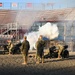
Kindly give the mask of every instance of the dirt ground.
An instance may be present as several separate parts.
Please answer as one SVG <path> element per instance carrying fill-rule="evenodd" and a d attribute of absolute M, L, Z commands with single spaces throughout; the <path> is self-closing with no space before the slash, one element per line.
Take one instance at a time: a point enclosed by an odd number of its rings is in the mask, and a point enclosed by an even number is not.
<path fill-rule="evenodd" d="M 37 64 L 36 65 L 36 61 L 35 58 L 31 57 L 32 58 L 29 57 L 28 61 L 28 65 L 22 65 L 23 59 L 22 60 L 22 55 L 21 54 L 17 55 L 19 54 L 13 55 L 2 55 L 1 53 L 0 58 L 0 75 L 75 75 L 75 53 L 71 52 L 70 53 L 70 57 L 65 59 L 60 59 L 60 60 L 56 58 L 46 59 L 45 58 L 45 63 L 41 64 L 43 63 Z"/>

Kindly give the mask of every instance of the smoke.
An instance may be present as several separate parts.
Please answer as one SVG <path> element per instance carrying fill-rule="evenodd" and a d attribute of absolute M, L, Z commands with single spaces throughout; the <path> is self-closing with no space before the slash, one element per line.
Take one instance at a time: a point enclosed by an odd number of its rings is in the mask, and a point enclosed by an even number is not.
<path fill-rule="evenodd" d="M 55 38 L 58 37 L 59 33 L 58 28 L 56 24 L 51 25 L 51 23 L 47 22 L 49 23 L 47 23 L 43 26 L 39 28 L 39 34 L 44 36 L 45 37 L 49 38 L 50 40 Z"/>
<path fill-rule="evenodd" d="M 28 18 L 29 20 L 30 21 L 29 17 L 30 19 L 30 16 L 27 12 L 23 10 L 19 10 L 17 13 L 17 15 L 15 21 L 24 28 L 21 29 L 25 28 L 23 29 L 29 29 L 30 25 L 30 23 L 28 23 Z M 27 16 L 27 20 L 26 18 Z"/>
<path fill-rule="evenodd" d="M 18 10 L 17 13 L 15 21 L 16 23 L 17 21 L 18 25 L 22 26 L 22 29 L 29 29 L 37 19 L 38 19 L 37 14 L 39 14 L 39 12 L 37 11 L 25 10 Z M 39 16 L 40 15 L 38 15 L 38 16 Z"/>
<path fill-rule="evenodd" d="M 33 46 L 35 49 L 35 44 L 38 39 L 39 35 L 43 35 L 45 37 L 49 38 L 51 40 L 58 37 L 59 33 L 58 28 L 56 24 L 51 25 L 51 23 L 47 22 L 49 23 L 47 23 L 41 27 L 38 28 L 40 29 L 36 32 L 31 32 L 27 34 L 24 35 L 27 36 L 27 40 L 29 41 L 30 45 L 30 49 L 33 49 Z"/>
<path fill-rule="evenodd" d="M 32 48 L 35 47 L 35 44 L 38 38 L 38 34 L 40 33 L 37 32 L 31 32 L 33 33 L 25 34 L 26 37 L 27 35 L 27 38 L 30 44 L 30 49 L 34 49 Z"/>

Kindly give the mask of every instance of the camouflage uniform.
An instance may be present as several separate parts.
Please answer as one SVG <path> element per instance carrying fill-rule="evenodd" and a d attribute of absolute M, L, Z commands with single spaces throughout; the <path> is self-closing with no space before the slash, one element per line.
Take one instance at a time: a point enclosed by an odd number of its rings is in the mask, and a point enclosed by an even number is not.
<path fill-rule="evenodd" d="M 38 39 L 37 43 L 36 44 L 37 51 L 36 58 L 39 64 L 41 58 L 43 64 L 44 60 L 44 49 L 45 43 L 42 39 Z"/>
<path fill-rule="evenodd" d="M 64 48 L 62 45 L 58 44 L 57 43 L 56 47 L 58 51 L 58 58 L 62 57 L 61 56 L 61 54 Z"/>
<path fill-rule="evenodd" d="M 11 54 L 13 46 L 13 44 L 10 40 L 8 43 L 8 46 L 9 54 Z"/>
<path fill-rule="evenodd" d="M 27 59 L 28 53 L 30 46 L 29 42 L 26 40 L 25 39 L 22 43 L 21 49 L 23 56 L 25 62 L 27 63 Z"/>

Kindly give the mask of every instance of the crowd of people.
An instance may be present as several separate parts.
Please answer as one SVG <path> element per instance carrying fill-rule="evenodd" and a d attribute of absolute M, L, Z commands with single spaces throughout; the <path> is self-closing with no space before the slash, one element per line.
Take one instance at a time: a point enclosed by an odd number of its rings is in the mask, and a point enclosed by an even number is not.
<path fill-rule="evenodd" d="M 36 51 L 37 49 L 36 54 L 36 64 L 43 63 L 44 63 L 44 55 L 45 41 L 43 40 L 43 36 L 41 35 L 40 35 L 36 43 Z M 29 42 L 27 41 L 27 37 L 25 35 L 24 40 L 22 43 L 21 50 L 23 55 L 24 63 L 22 64 L 27 64 L 28 57 L 28 53 L 30 46 Z M 58 50 L 56 50 L 58 53 L 58 58 L 61 58 L 61 53 L 63 49 L 63 46 L 56 42 L 56 49 Z"/>
<path fill-rule="evenodd" d="M 36 43 L 36 64 L 43 63 L 44 63 L 44 52 L 45 44 L 46 44 L 44 40 L 43 41 L 43 37 L 44 36 L 40 35 Z M 24 36 L 24 39 L 21 45 L 21 49 L 20 47 L 21 51 L 21 54 L 22 52 L 24 62 L 21 64 L 25 64 L 26 66 L 28 59 L 28 53 L 30 48 L 30 44 L 28 40 L 27 41 L 27 36 Z M 56 52 L 58 52 L 58 58 L 62 58 L 61 55 L 62 49 L 63 51 L 63 46 L 61 45 L 57 42 L 55 43 L 56 47 Z M 8 44 L 9 50 L 9 54 L 10 56 L 11 52 L 13 45 L 11 41 L 7 41 L 10 42 Z M 51 45 L 51 47 L 53 46 L 55 45 Z"/>

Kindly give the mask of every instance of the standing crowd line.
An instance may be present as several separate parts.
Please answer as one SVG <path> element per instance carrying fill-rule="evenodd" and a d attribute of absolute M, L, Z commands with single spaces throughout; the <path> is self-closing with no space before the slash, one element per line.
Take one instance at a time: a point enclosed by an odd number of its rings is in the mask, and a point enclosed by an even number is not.
<path fill-rule="evenodd" d="M 36 43 L 36 51 L 37 49 L 36 54 L 36 64 L 43 63 L 45 62 L 44 57 L 44 53 L 45 41 L 44 42 L 43 37 L 44 36 L 40 35 Z M 24 36 L 24 41 L 23 41 L 21 46 L 21 50 L 23 57 L 23 63 L 21 63 L 27 65 L 28 63 L 28 53 L 30 48 L 30 44 L 28 40 L 27 41 L 27 36 Z M 61 58 L 61 53 L 63 49 L 63 46 L 56 42 L 57 50 L 56 50 L 58 53 L 58 58 Z"/>

